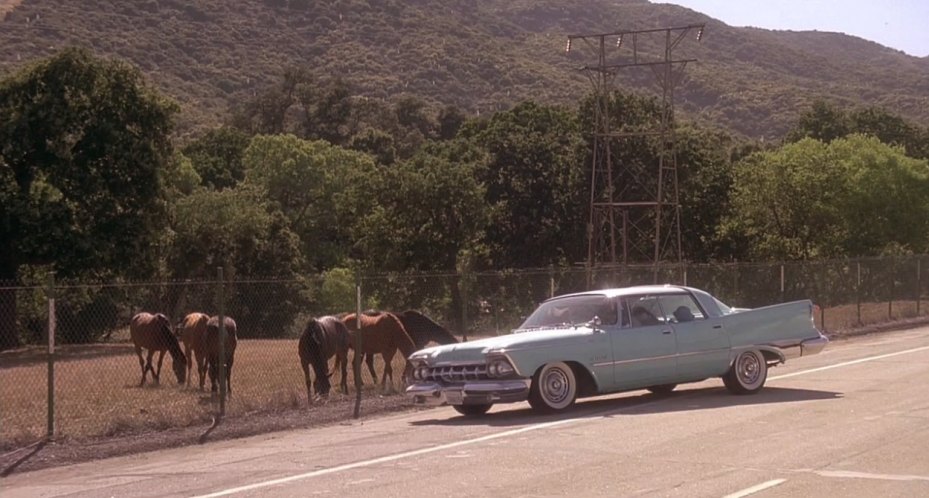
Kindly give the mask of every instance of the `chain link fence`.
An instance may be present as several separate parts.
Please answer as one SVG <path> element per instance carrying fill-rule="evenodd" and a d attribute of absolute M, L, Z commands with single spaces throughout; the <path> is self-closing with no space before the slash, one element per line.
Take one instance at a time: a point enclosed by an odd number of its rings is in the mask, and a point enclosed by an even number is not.
<path fill-rule="evenodd" d="M 557 268 L 460 274 L 378 275 L 355 278 L 346 272 L 312 276 L 297 280 L 243 279 L 187 282 L 125 283 L 50 282 L 42 285 L 0 284 L 0 333 L 16 335 L 1 342 L 16 345 L 0 353 L 0 450 L 7 451 L 48 436 L 79 439 L 114 436 L 166 428 L 206 426 L 220 418 L 272 417 L 284 413 L 303 412 L 347 419 L 384 408 L 408 403 L 402 395 L 407 355 L 422 344 L 473 338 L 510 333 L 541 301 L 549 297 L 588 289 L 651 283 L 656 280 L 655 268 L 642 266 L 590 271 L 580 268 Z M 755 307 L 808 297 L 821 307 L 816 324 L 828 334 L 890 321 L 925 316 L 926 272 L 929 256 L 764 264 L 676 265 L 657 269 L 657 281 L 703 288 L 733 307 Z M 157 384 L 150 371 L 142 384 L 146 350 L 139 356 L 130 334 L 130 320 L 139 312 L 164 313 L 174 334 L 183 334 L 182 320 L 193 312 L 231 317 L 236 323 L 235 346 L 228 393 L 219 387 L 213 392 L 207 371 L 202 388 L 196 358 L 181 383 L 172 365 L 196 356 L 181 340 L 177 343 L 183 357 L 165 351 Z M 327 315 L 341 317 L 361 311 L 363 315 L 385 310 L 396 314 L 417 343 L 379 345 L 380 335 L 352 334 L 351 348 L 391 355 L 389 370 L 383 354 L 369 354 L 372 367 L 353 368 L 351 353 L 344 390 L 334 355 L 324 367 L 334 389 L 324 398 L 307 386 L 297 346 L 310 319 Z M 409 313 L 422 315 L 429 321 L 407 322 Z M 159 372 L 159 353 L 152 358 L 154 372 Z M 385 369 L 394 372 L 385 379 Z"/>

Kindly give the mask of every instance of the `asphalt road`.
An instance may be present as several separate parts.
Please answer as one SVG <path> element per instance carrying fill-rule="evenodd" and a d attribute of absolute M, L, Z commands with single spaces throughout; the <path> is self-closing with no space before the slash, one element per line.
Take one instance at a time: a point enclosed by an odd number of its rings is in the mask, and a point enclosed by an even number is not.
<path fill-rule="evenodd" d="M 105 460 L 11 476 L 0 480 L 2 498 L 46 496 L 263 496 L 413 497 L 418 496 L 631 496 L 742 497 L 830 496 L 929 497 L 929 333 L 929 327 L 831 343 L 821 355 L 793 360 L 770 371 L 767 386 L 758 396 L 728 395 L 719 379 L 685 386 L 666 398 L 638 392 L 580 401 L 567 415 L 542 417 L 531 414 L 526 403 L 497 407 L 481 420 L 464 419 L 447 407 L 315 429 L 294 431 Z"/>

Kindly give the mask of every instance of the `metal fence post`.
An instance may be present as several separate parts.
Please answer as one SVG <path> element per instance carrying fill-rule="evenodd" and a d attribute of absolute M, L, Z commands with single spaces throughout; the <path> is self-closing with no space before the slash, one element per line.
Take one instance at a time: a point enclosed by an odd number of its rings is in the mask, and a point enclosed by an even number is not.
<path fill-rule="evenodd" d="M 890 277 L 889 290 L 888 313 L 888 320 L 891 320 L 893 316 L 892 313 L 894 294 L 895 277 L 894 273 L 895 269 L 894 259 L 892 256 L 890 259 L 890 263 L 891 268 L 889 273 Z"/>
<path fill-rule="evenodd" d="M 54 287 L 54 272 L 49 276 L 47 294 L 48 302 L 48 327 L 47 334 L 48 346 L 47 391 L 47 432 L 46 436 L 49 441 L 54 438 L 55 415 L 55 373 L 54 369 L 55 365 L 55 346 L 56 324 L 56 309 Z"/>
<path fill-rule="evenodd" d="M 225 353 L 226 343 L 226 333 L 224 321 L 225 317 L 224 302 L 224 275 L 222 267 L 217 267 L 218 289 L 219 352 L 218 368 L 219 396 L 219 409 L 220 417 L 225 416 L 226 388 L 226 357 Z"/>
<path fill-rule="evenodd" d="M 354 347 L 355 351 L 353 359 L 353 365 L 356 395 L 353 416 L 356 419 L 360 417 L 360 409 L 362 394 L 363 383 L 361 373 L 363 353 L 362 352 L 362 325 L 361 321 L 362 309 L 362 288 L 361 279 L 359 276 L 356 280 L 356 333 L 354 339 Z"/>
<path fill-rule="evenodd" d="M 861 282 L 861 267 L 860 260 L 856 260 L 856 284 L 855 288 L 856 298 L 857 322 L 858 326 L 862 325 L 861 314 L 861 296 L 860 292 Z"/>
<path fill-rule="evenodd" d="M 922 288 L 921 281 L 921 261 L 918 255 L 917 257 L 916 262 L 916 313 L 917 317 L 920 313 L 921 295 Z"/>

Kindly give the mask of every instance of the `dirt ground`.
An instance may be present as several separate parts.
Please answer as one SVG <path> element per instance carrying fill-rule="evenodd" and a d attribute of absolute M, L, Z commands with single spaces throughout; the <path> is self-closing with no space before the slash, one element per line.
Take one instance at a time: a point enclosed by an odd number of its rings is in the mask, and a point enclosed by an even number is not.
<path fill-rule="evenodd" d="M 141 432 L 113 437 L 78 439 L 65 438 L 16 450 L 0 455 L 0 477 L 50 467 L 62 466 L 99 459 L 197 444 L 210 425 Z M 268 413 L 254 413 L 224 419 L 207 437 L 205 443 L 279 431 L 351 422 L 354 402 L 344 401 L 315 407 L 311 413 L 305 409 L 298 409 Z M 403 394 L 364 399 L 361 404 L 360 419 L 398 412 L 427 409 L 413 405 Z"/>
<path fill-rule="evenodd" d="M 111 437 L 76 439 L 65 438 L 8 452 L 0 456 L 0 477 L 11 474 L 117 456 L 197 444 L 201 437 L 208 430 L 209 425 L 199 425 L 190 427 L 138 432 Z M 231 439 L 278 431 L 346 423 L 352 420 L 354 401 L 345 398 L 320 406 L 315 406 L 311 413 L 307 408 L 248 413 L 224 419 L 207 437 L 206 442 Z M 362 401 L 360 418 L 368 418 L 396 412 L 429 409 L 415 406 L 405 396 L 397 394 L 385 396 L 369 396 Z M 838 340 L 849 337 L 903 329 L 929 324 L 929 317 L 922 316 L 881 324 L 871 325 L 829 334 L 831 339 Z"/>

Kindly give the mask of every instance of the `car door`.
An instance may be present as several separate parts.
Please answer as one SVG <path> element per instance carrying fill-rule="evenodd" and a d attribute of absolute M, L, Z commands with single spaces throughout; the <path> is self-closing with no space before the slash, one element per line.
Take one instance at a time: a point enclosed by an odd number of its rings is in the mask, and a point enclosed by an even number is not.
<path fill-rule="evenodd" d="M 717 317 L 708 317 L 691 294 L 687 293 L 660 295 L 657 299 L 664 314 L 663 319 L 673 327 L 677 344 L 677 361 L 678 381 L 684 382 L 723 375 L 728 367 L 730 346 L 730 341 L 723 327 L 722 320 Z"/>
<path fill-rule="evenodd" d="M 623 297 L 620 304 L 621 308 L 621 326 L 611 331 L 611 341 L 613 356 L 613 371 L 615 390 L 640 388 L 670 382 L 676 377 L 676 346 L 673 325 L 661 319 L 662 313 L 656 296 L 637 295 Z"/>

